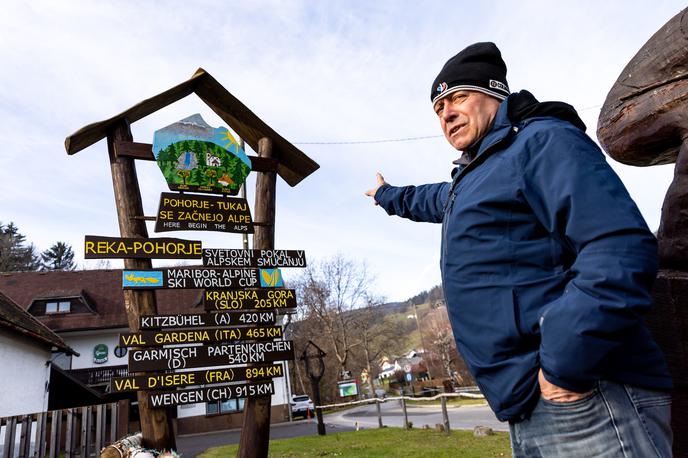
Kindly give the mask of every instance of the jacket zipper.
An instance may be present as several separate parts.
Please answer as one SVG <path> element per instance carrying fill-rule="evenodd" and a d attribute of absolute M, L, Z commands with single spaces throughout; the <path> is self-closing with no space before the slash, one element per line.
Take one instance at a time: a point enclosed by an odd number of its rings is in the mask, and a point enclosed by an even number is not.
<path fill-rule="evenodd" d="M 449 191 L 449 197 L 444 208 L 444 213 L 442 233 L 442 254 L 443 260 L 446 255 L 447 239 L 446 240 L 447 230 L 447 224 L 446 217 L 451 213 L 456 196 L 456 189 L 461 179 L 470 171 L 486 160 L 492 152 L 493 148 L 510 138 L 518 131 L 516 127 L 511 127 L 505 136 L 496 140 L 485 149 L 482 154 L 478 155 L 475 159 L 465 166 L 456 176 L 453 181 Z M 445 283 L 443 269 L 442 270 L 442 278 L 443 284 Z"/>

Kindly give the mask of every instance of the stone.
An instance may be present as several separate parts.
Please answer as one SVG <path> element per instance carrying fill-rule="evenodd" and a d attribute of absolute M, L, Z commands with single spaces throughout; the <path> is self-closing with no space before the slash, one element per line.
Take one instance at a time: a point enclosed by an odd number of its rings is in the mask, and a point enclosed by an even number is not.
<path fill-rule="evenodd" d="M 473 431 L 475 437 L 482 437 L 491 435 L 495 434 L 492 428 L 485 426 L 476 426 Z"/>

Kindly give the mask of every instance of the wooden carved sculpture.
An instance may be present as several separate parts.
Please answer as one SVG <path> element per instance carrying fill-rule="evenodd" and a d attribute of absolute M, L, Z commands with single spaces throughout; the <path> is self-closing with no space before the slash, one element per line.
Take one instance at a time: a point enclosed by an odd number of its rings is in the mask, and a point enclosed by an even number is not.
<path fill-rule="evenodd" d="M 669 188 L 662 207 L 662 216 L 658 234 L 660 264 L 662 268 L 688 270 L 688 76 L 688 9 L 684 9 L 653 35 L 626 66 L 609 93 L 600 113 L 597 135 L 603 147 L 611 157 L 625 164 L 641 166 L 676 163 L 674 179 Z"/>
<path fill-rule="evenodd" d="M 624 69 L 609 93 L 601 111 L 598 123 L 598 138 L 609 155 L 623 163 L 640 166 L 676 163 L 673 180 L 665 196 L 658 236 L 660 268 L 653 289 L 654 308 L 644 317 L 648 327 L 663 351 L 674 382 L 672 409 L 673 453 L 675 457 L 688 457 L 688 374 L 688 50 L 688 9 L 684 9 L 650 38 Z"/>

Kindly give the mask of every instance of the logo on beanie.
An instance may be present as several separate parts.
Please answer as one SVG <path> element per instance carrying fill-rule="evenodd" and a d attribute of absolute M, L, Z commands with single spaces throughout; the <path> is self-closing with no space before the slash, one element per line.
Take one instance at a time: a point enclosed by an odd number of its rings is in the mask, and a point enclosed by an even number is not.
<path fill-rule="evenodd" d="M 508 88 L 505 84 L 495 80 L 489 80 L 489 84 L 490 88 L 494 88 L 499 89 L 507 93 L 509 93 L 509 89 Z"/>
<path fill-rule="evenodd" d="M 448 86 L 446 82 L 443 82 L 437 85 L 436 91 L 440 93 L 446 90 Z"/>

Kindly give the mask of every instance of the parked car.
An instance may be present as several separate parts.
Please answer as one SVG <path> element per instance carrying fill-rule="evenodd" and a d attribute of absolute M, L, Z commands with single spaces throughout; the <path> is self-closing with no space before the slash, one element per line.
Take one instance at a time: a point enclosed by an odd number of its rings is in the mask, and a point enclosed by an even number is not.
<path fill-rule="evenodd" d="M 306 418 L 308 414 L 308 410 L 310 410 L 312 416 L 314 413 L 314 405 L 308 395 L 292 395 L 291 409 L 292 413 L 292 417 L 302 416 Z"/>

